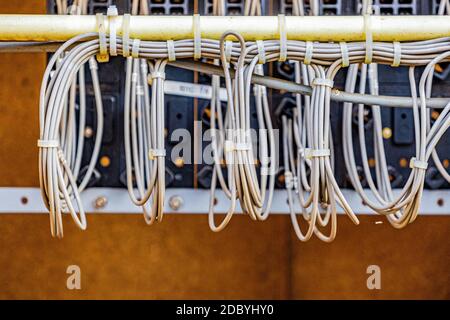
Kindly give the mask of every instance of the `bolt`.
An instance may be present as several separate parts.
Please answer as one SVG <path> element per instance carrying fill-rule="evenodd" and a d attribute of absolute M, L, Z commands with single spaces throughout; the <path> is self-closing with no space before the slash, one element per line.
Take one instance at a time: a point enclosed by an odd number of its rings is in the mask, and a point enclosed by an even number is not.
<path fill-rule="evenodd" d="M 97 209 L 101 209 L 105 207 L 107 205 L 108 201 L 106 197 L 104 196 L 100 196 L 95 199 L 94 206 Z"/>
<path fill-rule="evenodd" d="M 173 195 L 169 200 L 169 205 L 171 209 L 177 211 L 183 204 L 183 200 L 180 196 L 176 195 Z"/>
<path fill-rule="evenodd" d="M 390 139 L 392 136 L 392 132 L 391 128 L 387 127 L 384 127 L 382 131 L 382 135 L 384 139 Z"/>
<path fill-rule="evenodd" d="M 87 126 L 84 131 L 84 136 L 87 138 L 91 138 L 93 136 L 94 132 L 92 128 L 88 126 Z"/>
<path fill-rule="evenodd" d="M 100 165 L 105 168 L 109 167 L 111 163 L 111 159 L 107 156 L 102 156 L 100 159 Z"/>

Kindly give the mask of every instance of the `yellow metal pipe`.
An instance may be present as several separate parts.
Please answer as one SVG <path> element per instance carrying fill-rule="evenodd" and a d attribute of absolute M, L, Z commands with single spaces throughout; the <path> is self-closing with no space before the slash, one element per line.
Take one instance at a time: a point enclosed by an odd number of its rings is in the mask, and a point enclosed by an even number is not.
<path fill-rule="evenodd" d="M 96 16 L 60 15 L 0 15 L 0 41 L 65 41 L 76 35 L 96 31 Z M 286 31 L 288 39 L 295 40 L 336 41 L 361 41 L 365 40 L 364 17 L 360 16 L 308 16 L 302 17 L 286 16 Z M 450 16 L 372 16 L 370 25 L 374 41 L 417 41 L 450 36 Z M 278 16 L 229 16 L 225 17 L 213 16 L 203 16 L 199 18 L 202 38 L 217 39 L 227 30 L 233 30 L 243 35 L 246 40 L 279 39 Z M 189 39 L 193 37 L 193 21 L 192 16 L 132 16 L 130 20 L 130 37 L 145 40 Z M 118 33 L 121 36 L 123 18 L 119 16 L 117 21 Z"/>

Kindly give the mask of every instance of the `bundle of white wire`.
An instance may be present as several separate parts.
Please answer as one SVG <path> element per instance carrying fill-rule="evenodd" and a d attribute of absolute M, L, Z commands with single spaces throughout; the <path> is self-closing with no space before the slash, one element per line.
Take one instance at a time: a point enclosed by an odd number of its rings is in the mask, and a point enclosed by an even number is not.
<path fill-rule="evenodd" d="M 65 50 L 70 46 L 70 42 L 61 47 L 52 57 L 49 62 L 42 83 L 40 97 L 40 139 L 38 143 L 39 149 L 39 173 L 41 189 L 44 202 L 50 213 L 50 223 L 52 236 L 63 237 L 62 212 L 69 211 L 76 224 L 83 230 L 87 225 L 85 215 L 79 194 L 87 187 L 94 171 L 101 145 L 103 126 L 103 114 L 102 101 L 95 58 L 86 58 L 76 69 L 70 68 L 64 62 L 73 54 L 80 53 L 75 49 L 69 53 Z M 80 167 L 83 154 L 86 116 L 86 92 L 84 63 L 89 62 L 97 112 L 97 127 L 95 131 L 95 141 L 88 166 L 80 182 L 77 182 L 80 177 Z M 71 7 L 70 14 L 87 14 L 87 0 L 79 0 Z M 65 14 L 67 9 L 67 1 L 57 1 L 57 10 L 59 14 Z M 78 107 L 78 127 L 77 129 L 76 112 Z M 80 103 L 76 104 L 77 95 Z"/>
<path fill-rule="evenodd" d="M 358 66 L 361 62 L 360 92 L 365 92 L 365 79 L 368 69 L 371 99 L 383 106 L 383 99 L 378 97 L 375 63 L 410 66 L 411 93 L 416 135 L 416 156 L 411 160 L 412 174 L 398 197 L 393 197 L 387 174 L 385 155 L 380 134 L 382 128 L 378 105 L 373 105 L 377 183 L 373 182 L 367 164 L 362 113 L 364 106 L 359 105 L 359 130 L 365 175 L 378 202 L 369 199 L 359 181 L 351 136 L 351 103 L 344 103 L 344 152 L 347 169 L 352 183 L 367 205 L 377 212 L 388 216 L 389 221 L 396 227 L 403 227 L 417 216 L 427 163 L 442 135 L 450 125 L 449 104 L 442 110 L 438 118 L 430 128 L 427 107 L 434 65 L 441 61 L 449 61 L 450 38 L 404 43 L 359 42 L 353 43 L 318 43 L 287 40 L 281 33 L 279 40 L 247 42 L 238 34 L 231 31 L 224 34 L 220 41 L 204 39 L 197 33 L 194 39 L 162 42 L 120 38 L 112 31 L 108 37 L 104 31 L 77 36 L 61 46 L 50 61 L 45 73 L 41 93 L 41 114 L 40 161 L 41 183 L 44 199 L 50 211 L 52 224 L 52 234 L 62 235 L 61 211 L 69 211 L 79 226 L 84 229 L 86 224 L 79 194 L 86 186 L 90 177 L 87 173 L 78 186 L 75 179 L 79 173 L 75 164 L 82 150 L 82 141 L 74 150 L 73 135 L 66 136 L 67 130 L 74 130 L 73 107 L 65 97 L 74 97 L 73 84 L 84 63 L 90 62 L 98 110 L 95 150 L 91 158 L 92 170 L 95 165 L 101 136 L 102 114 L 101 101 L 94 57 L 109 48 L 111 55 L 122 55 L 127 59 L 125 89 L 124 114 L 127 185 L 132 202 L 143 207 L 146 222 L 161 221 L 163 212 L 165 183 L 164 116 L 164 70 L 166 65 L 178 59 L 211 59 L 222 66 L 227 96 L 227 106 L 223 115 L 218 93 L 220 80 L 216 73 L 212 80 L 213 94 L 211 109 L 212 146 L 215 163 L 212 180 L 209 222 L 212 230 L 221 231 L 230 220 L 239 201 L 241 207 L 253 220 L 265 220 L 269 213 L 273 194 L 276 164 L 275 143 L 269 106 L 265 87 L 252 84 L 255 75 L 263 75 L 263 65 L 270 62 L 291 60 L 295 65 L 296 82 L 312 86 L 312 96 L 296 94 L 297 105 L 292 120 L 284 116 L 282 120 L 285 179 L 294 230 L 301 240 L 307 240 L 314 234 L 324 241 L 334 240 L 337 228 L 336 207 L 340 205 L 355 224 L 358 220 L 344 197 L 334 177 L 333 167 L 332 132 L 330 128 L 330 100 L 335 76 L 340 69 L 349 65 L 346 91 L 354 91 Z M 214 193 L 218 184 L 230 199 L 230 206 L 224 219 L 217 227 L 214 220 Z M 251 94 L 255 95 L 255 109 L 261 134 L 256 139 L 250 135 Z M 419 98 L 415 89 L 414 66 L 427 65 L 419 84 Z M 308 225 L 307 231 L 302 233 L 297 218 L 296 202 L 300 203 L 300 212 Z M 257 1 L 250 1 L 246 6 L 246 14 L 259 14 L 261 10 Z M 294 12 L 301 15 L 304 10 L 303 1 L 294 1 Z M 215 14 L 223 14 L 223 3 L 215 3 Z M 81 218 L 77 217 L 73 199 L 76 201 Z M 330 231 L 327 236 L 322 229 L 330 224 Z M 290 87 L 280 82 L 279 87 L 289 91 Z M 317 12 L 317 4 L 312 3 L 312 12 Z M 146 14 L 147 7 L 141 5 L 141 13 Z M 134 14 L 138 8 L 135 1 L 133 6 Z M 80 84 L 80 106 L 82 92 Z"/>

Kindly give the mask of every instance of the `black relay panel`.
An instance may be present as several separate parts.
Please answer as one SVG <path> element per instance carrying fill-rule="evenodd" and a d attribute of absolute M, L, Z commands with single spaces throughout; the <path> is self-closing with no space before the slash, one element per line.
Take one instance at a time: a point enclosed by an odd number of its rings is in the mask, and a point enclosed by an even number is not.
<path fill-rule="evenodd" d="M 99 64 L 99 74 L 104 106 L 105 127 L 101 152 L 95 174 L 89 186 L 106 187 L 126 187 L 123 133 L 124 58 L 111 58 L 109 63 Z M 409 174 L 408 160 L 414 153 L 414 134 L 412 116 L 412 110 L 396 108 L 382 108 L 383 125 L 391 134 L 383 140 L 388 157 L 389 171 L 393 187 L 401 187 L 405 182 Z M 169 139 L 177 128 L 187 128 L 195 136 L 203 135 L 209 127 L 209 101 L 204 99 L 165 94 L 166 112 L 166 149 L 168 156 L 177 142 Z M 213 166 L 206 164 L 186 163 L 180 160 L 172 162 L 169 156 L 166 165 L 166 187 L 209 188 Z M 147 0 L 150 14 L 173 15 L 194 14 L 194 7 L 202 15 L 212 14 L 212 0 L 189 1 L 185 0 Z M 405 15 L 414 14 L 423 15 L 436 13 L 439 0 L 374 0 L 382 15 Z M 381 65 L 378 67 L 380 95 L 390 95 L 409 96 L 408 69 L 401 67 L 397 68 Z M 340 186 L 351 188 L 344 164 L 342 150 L 342 108 L 333 101 L 331 117 L 335 155 L 335 176 Z M 360 11 L 360 1 L 346 0 L 320 0 L 320 15 L 355 15 Z M 292 95 L 269 90 L 269 95 L 271 102 L 274 127 L 279 127 L 281 113 L 289 114 L 295 103 Z M 168 67 L 166 71 L 166 79 L 182 82 L 209 85 L 211 81 L 211 76 Z M 443 64 L 436 67 L 432 96 L 447 96 L 450 85 L 450 66 Z M 130 0 L 89 0 L 89 13 L 106 12 L 108 5 L 116 4 L 120 15 L 130 11 Z M 266 65 L 266 74 L 289 80 L 294 80 L 294 66 L 288 62 L 280 63 L 276 62 Z M 266 0 L 263 4 L 263 15 L 292 14 L 292 0 L 270 1 Z M 430 166 L 426 174 L 425 187 L 429 189 L 449 189 L 450 185 L 440 175 L 431 159 Z M 450 171 L 450 133 L 446 132 L 436 149 L 441 157 L 444 167 Z M 87 79 L 88 107 L 87 125 L 95 128 L 94 100 L 89 78 Z M 243 15 L 244 0 L 227 0 L 225 4 L 227 15 Z M 366 118 L 366 138 L 372 142 L 372 116 L 368 107 Z M 191 154 L 200 153 L 207 143 L 197 139 L 192 144 Z M 342 89 L 344 85 L 346 72 L 342 69 L 335 80 L 335 86 Z M 355 122 L 354 130 L 355 152 L 359 154 L 357 127 Z M 85 153 L 89 154 L 93 147 L 93 141 L 87 137 Z M 55 13 L 55 0 L 48 0 L 48 13 Z M 284 187 L 281 168 L 280 168 L 278 187 Z M 373 154 L 372 143 L 367 143 L 369 157 Z M 437 118 L 438 111 L 431 112 L 431 119 Z M 420 77 L 421 69 L 417 68 L 416 80 Z"/>

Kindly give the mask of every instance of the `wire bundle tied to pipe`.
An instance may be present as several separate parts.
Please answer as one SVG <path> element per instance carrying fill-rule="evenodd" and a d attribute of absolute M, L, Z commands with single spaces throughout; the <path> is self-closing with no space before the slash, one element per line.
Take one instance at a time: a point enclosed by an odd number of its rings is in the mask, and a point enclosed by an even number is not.
<path fill-rule="evenodd" d="M 95 56 L 105 53 L 105 48 L 127 59 L 125 89 L 124 115 L 127 176 L 127 188 L 134 203 L 143 207 L 147 223 L 162 219 L 165 184 L 164 113 L 164 67 L 173 60 L 192 59 L 199 62 L 197 57 L 215 60 L 223 69 L 228 100 L 224 115 L 219 98 L 213 98 L 211 105 L 212 148 L 215 161 L 211 191 L 210 226 L 215 232 L 223 229 L 229 221 L 239 202 L 242 210 L 255 220 L 265 220 L 269 214 L 274 185 L 275 145 L 270 110 L 264 86 L 252 85 L 253 75 L 263 75 L 262 67 L 265 63 L 288 60 L 295 64 L 296 82 L 311 86 L 312 96 L 295 94 L 297 104 L 293 118 L 282 117 L 284 164 L 286 185 L 292 221 L 297 235 L 302 240 L 307 240 L 314 234 L 324 241 L 332 241 L 336 234 L 336 206 L 341 206 L 354 223 L 358 221 L 336 182 L 333 170 L 333 140 L 330 125 L 330 99 L 334 79 L 339 70 L 350 64 L 345 91 L 354 92 L 358 64 L 366 61 L 370 50 L 371 64 L 361 64 L 363 78 L 369 73 L 370 93 L 376 101 L 377 91 L 375 64 L 409 66 L 416 138 L 416 156 L 411 160 L 412 174 L 398 196 L 394 197 L 388 183 L 379 132 L 382 127 L 379 122 L 375 125 L 376 166 L 377 182 L 369 185 L 378 202 L 369 199 L 356 178 L 352 138 L 345 136 L 343 145 L 346 165 L 352 183 L 367 205 L 378 213 L 386 215 L 394 227 L 402 227 L 416 218 L 420 202 L 426 166 L 439 140 L 450 125 L 449 104 L 442 110 L 438 119 L 431 126 L 427 109 L 434 64 L 449 61 L 450 38 L 404 43 L 372 42 L 368 51 L 368 42 L 342 43 L 321 43 L 289 40 L 283 37 L 283 17 L 280 17 L 280 39 L 248 42 L 232 30 L 224 34 L 220 41 L 200 38 L 172 41 L 142 41 L 103 31 L 77 36 L 62 45 L 49 62 L 41 90 L 40 176 L 44 199 L 51 216 L 52 234 L 62 235 L 61 213 L 69 211 L 81 229 L 86 227 L 83 207 L 79 195 L 88 183 L 76 184 L 76 160 L 82 149 L 73 149 L 73 138 L 67 139 L 67 118 L 72 118 L 68 101 L 77 74 L 88 61 L 94 73 L 96 69 Z M 221 187 L 231 202 L 225 219 L 216 227 L 214 220 L 214 191 L 217 186 Z M 259 128 L 263 134 L 253 138 L 250 134 L 251 93 L 255 96 L 255 107 Z M 96 143 L 101 140 L 101 97 L 98 91 Z M 414 69 L 418 66 L 426 66 L 417 91 L 415 86 Z M 344 106 L 344 135 L 348 135 L 349 113 L 352 106 L 347 102 Z M 302 231 L 297 220 L 297 210 L 308 223 L 307 232 Z M 220 87 L 220 78 L 214 77 L 212 84 L 216 92 Z M 378 118 L 379 105 L 375 105 L 371 107 Z M 364 130 L 359 128 L 360 141 L 364 140 Z M 94 169 L 98 152 L 91 157 Z M 326 234 L 322 229 L 330 223 L 330 231 Z M 233 77 L 229 67 L 234 67 Z M 366 90 L 360 85 L 361 94 Z"/>

